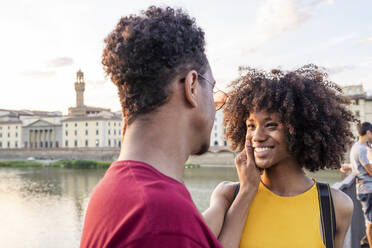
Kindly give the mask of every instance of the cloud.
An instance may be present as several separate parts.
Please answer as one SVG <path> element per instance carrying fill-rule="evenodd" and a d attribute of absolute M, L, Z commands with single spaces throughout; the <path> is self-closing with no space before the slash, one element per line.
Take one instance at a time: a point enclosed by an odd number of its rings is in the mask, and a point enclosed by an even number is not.
<path fill-rule="evenodd" d="M 336 45 L 340 43 L 342 43 L 348 40 L 352 39 L 357 35 L 354 33 L 349 33 L 351 34 L 346 34 L 344 35 L 331 38 L 329 42 L 330 45 Z"/>
<path fill-rule="evenodd" d="M 335 74 L 340 73 L 342 72 L 356 69 L 356 66 L 354 65 L 340 65 L 338 66 L 326 67 L 327 72 L 331 74 Z"/>
<path fill-rule="evenodd" d="M 108 83 L 106 80 L 87 80 L 86 83 L 87 87 L 94 88 L 99 88 L 103 86 Z"/>
<path fill-rule="evenodd" d="M 318 6 L 325 3 L 331 4 L 334 2 L 330 0 L 315 0 L 311 1 L 305 0 L 265 0 L 258 11 L 256 26 L 256 34 L 258 37 L 257 43 L 259 47 L 260 46 L 270 41 L 285 32 L 299 28 L 303 24 L 308 21 L 311 17 L 312 11 Z"/>
<path fill-rule="evenodd" d="M 309 16 L 301 7 L 299 1 L 293 0 L 284 0 L 280 1 L 274 0 L 266 0 L 262 5 L 258 12 L 257 25 L 258 30 L 260 33 L 262 42 L 266 42 L 286 31 L 296 28 L 307 20 Z"/>
<path fill-rule="evenodd" d="M 54 71 L 26 71 L 21 73 L 22 76 L 27 77 L 38 79 L 47 79 L 52 77 L 56 75 L 56 72 Z"/>
<path fill-rule="evenodd" d="M 73 64 L 74 62 L 72 58 L 68 57 L 60 57 L 52 59 L 48 61 L 47 62 L 47 67 L 57 68 L 60 67 L 69 66 Z"/>
<path fill-rule="evenodd" d="M 372 36 L 369 37 L 360 41 L 362 43 L 371 43 L 372 45 Z"/>

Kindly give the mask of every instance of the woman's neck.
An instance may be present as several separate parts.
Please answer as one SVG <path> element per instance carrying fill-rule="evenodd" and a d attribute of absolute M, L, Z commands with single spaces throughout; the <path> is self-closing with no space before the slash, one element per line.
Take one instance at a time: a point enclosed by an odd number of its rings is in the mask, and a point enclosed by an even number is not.
<path fill-rule="evenodd" d="M 274 193 L 281 196 L 294 196 L 306 192 L 314 183 L 314 181 L 306 175 L 302 168 L 298 165 L 297 161 L 289 159 L 264 170 L 264 172 L 261 177 L 262 183 Z"/>

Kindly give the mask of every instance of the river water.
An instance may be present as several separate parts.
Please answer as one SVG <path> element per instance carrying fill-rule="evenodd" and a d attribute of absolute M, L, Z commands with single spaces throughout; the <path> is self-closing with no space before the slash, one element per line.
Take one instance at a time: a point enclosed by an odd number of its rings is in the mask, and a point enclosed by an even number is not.
<path fill-rule="evenodd" d="M 30 248 L 49 247 L 53 248 L 78 247 L 82 228 L 84 215 L 92 190 L 104 174 L 105 170 L 52 168 L 0 168 L 0 247 L 7 248 Z M 237 181 L 237 176 L 234 168 L 218 167 L 211 167 L 207 168 L 185 169 L 185 184 L 189 190 L 196 205 L 201 212 L 208 207 L 210 194 L 220 181 Z M 324 171 L 311 175 L 319 180 L 333 183 L 342 179 L 339 171 Z"/>

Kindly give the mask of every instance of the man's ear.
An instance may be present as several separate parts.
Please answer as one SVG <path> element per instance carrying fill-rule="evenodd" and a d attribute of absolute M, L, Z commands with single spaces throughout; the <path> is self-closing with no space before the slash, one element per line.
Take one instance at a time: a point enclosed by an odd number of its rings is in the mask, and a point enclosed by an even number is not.
<path fill-rule="evenodd" d="M 194 70 L 192 70 L 188 72 L 185 78 L 185 82 L 184 85 L 185 89 L 185 93 L 186 101 L 193 107 L 197 107 L 197 92 L 198 76 L 197 72 Z"/>

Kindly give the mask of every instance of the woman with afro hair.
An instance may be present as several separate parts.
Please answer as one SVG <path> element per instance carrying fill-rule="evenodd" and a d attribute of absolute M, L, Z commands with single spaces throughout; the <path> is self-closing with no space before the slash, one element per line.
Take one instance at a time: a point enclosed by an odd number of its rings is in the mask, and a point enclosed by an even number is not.
<path fill-rule="evenodd" d="M 224 107 L 224 123 L 226 130 L 226 136 L 234 150 L 240 152 L 235 161 L 240 183 L 223 182 L 214 191 L 212 198 L 224 197 L 230 206 L 226 215 L 237 213 L 233 203 L 236 196 L 247 191 L 256 191 L 256 194 L 246 214 L 238 219 L 235 224 L 235 230 L 239 237 L 230 241 L 231 247 L 250 247 L 259 248 L 268 247 L 303 248 L 332 247 L 341 248 L 352 217 L 353 207 L 352 200 L 340 190 L 330 189 L 329 185 L 318 182 L 307 175 L 304 170 L 311 171 L 340 168 L 343 157 L 353 140 L 353 136 L 350 127 L 356 120 L 347 107 L 350 102 L 342 93 L 341 89 L 335 84 L 327 80 L 327 74 L 314 65 L 307 65 L 296 70 L 287 72 L 276 70 L 266 72 L 250 68 L 241 68 L 241 77 L 230 84 L 227 102 Z M 254 163 L 256 170 L 248 169 Z"/>

